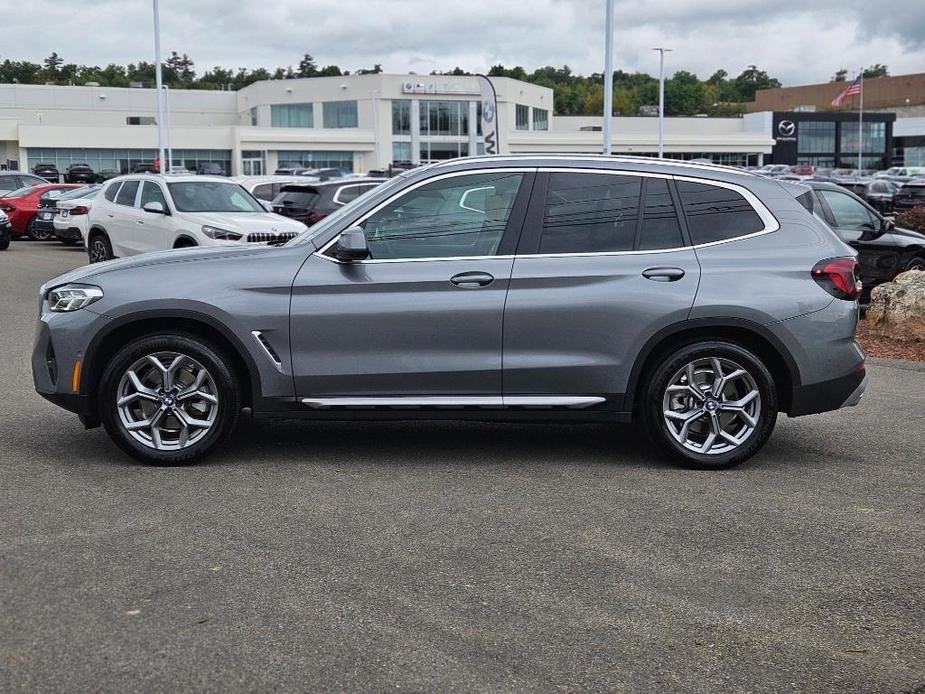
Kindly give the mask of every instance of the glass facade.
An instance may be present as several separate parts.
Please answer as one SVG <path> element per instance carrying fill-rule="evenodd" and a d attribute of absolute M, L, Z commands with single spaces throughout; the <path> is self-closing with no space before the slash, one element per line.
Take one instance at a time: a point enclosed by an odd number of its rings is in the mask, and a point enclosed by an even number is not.
<path fill-rule="evenodd" d="M 876 153 L 885 153 L 886 147 L 886 122 L 863 122 L 863 152 Z M 843 122 L 841 126 L 840 147 L 841 153 L 857 153 L 859 143 L 857 122 Z"/>
<path fill-rule="evenodd" d="M 114 149 L 92 148 L 27 148 L 27 165 L 30 169 L 39 163 L 54 163 L 60 172 L 64 172 L 69 165 L 75 163 L 86 163 L 96 172 L 106 169 L 114 169 L 122 173 L 129 173 L 136 164 L 151 163 L 157 155 L 157 149 Z M 201 164 L 215 162 L 221 165 L 226 174 L 231 173 L 231 150 L 195 150 L 173 149 L 170 165 L 183 167 L 191 171 L 196 171 Z"/>
<path fill-rule="evenodd" d="M 392 133 L 395 135 L 410 135 L 411 131 L 411 100 L 392 100 Z"/>
<path fill-rule="evenodd" d="M 311 103 L 297 103 L 293 104 L 271 104 L 271 127 L 294 127 L 309 128 L 314 127 L 313 118 L 313 107 Z"/>
<path fill-rule="evenodd" d="M 533 129 L 537 131 L 544 131 L 548 130 L 548 110 L 544 109 L 533 108 Z"/>
<path fill-rule="evenodd" d="M 906 147 L 904 150 L 904 166 L 925 166 L 925 146 L 920 146 L 918 147 Z"/>
<path fill-rule="evenodd" d="M 353 172 L 353 151 L 321 151 L 279 150 L 278 154 L 278 167 L 284 168 L 293 167 L 318 168 L 339 168 Z"/>
<path fill-rule="evenodd" d="M 420 111 L 419 124 L 421 136 L 468 136 L 469 130 L 469 101 L 450 101 L 420 100 Z"/>
<path fill-rule="evenodd" d="M 451 142 L 421 141 L 419 153 L 422 162 L 444 160 L 459 157 L 464 157 L 469 155 L 469 147 L 468 142 Z"/>
<path fill-rule="evenodd" d="M 529 107 L 525 105 L 516 104 L 515 115 L 515 126 L 517 130 L 529 130 Z"/>
<path fill-rule="evenodd" d="M 411 161 L 412 155 L 411 142 L 403 142 L 397 141 L 393 143 L 393 149 L 392 162 L 404 162 Z"/>
<path fill-rule="evenodd" d="M 835 153 L 835 138 L 836 125 L 834 121 L 823 121 L 817 122 L 808 121 L 799 123 L 798 130 L 798 152 L 803 153 Z"/>
<path fill-rule="evenodd" d="M 358 108 L 357 101 L 353 100 L 351 101 L 341 101 L 323 102 L 322 107 L 324 128 L 354 128 L 358 126 Z"/>

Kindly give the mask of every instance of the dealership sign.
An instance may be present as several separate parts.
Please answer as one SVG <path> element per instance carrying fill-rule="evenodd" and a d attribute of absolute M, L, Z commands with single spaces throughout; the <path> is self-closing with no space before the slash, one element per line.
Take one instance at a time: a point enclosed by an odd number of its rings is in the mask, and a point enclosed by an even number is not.
<path fill-rule="evenodd" d="M 476 75 L 480 86 L 481 104 L 481 119 L 482 133 L 484 138 L 486 154 L 498 154 L 500 151 L 498 137 L 497 114 L 497 99 L 494 87 L 490 80 L 484 75 Z"/>
<path fill-rule="evenodd" d="M 782 142 L 792 142 L 796 141 L 796 123 L 790 120 L 782 120 L 778 123 L 777 130 L 777 141 Z"/>

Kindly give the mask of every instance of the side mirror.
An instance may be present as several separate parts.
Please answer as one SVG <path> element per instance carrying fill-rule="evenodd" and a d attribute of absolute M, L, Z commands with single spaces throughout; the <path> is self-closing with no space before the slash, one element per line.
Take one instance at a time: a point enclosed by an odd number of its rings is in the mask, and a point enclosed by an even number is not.
<path fill-rule="evenodd" d="M 143 207 L 143 211 L 150 213 L 166 215 L 167 212 L 164 206 L 161 202 L 153 201 L 146 203 Z"/>
<path fill-rule="evenodd" d="M 895 229 L 895 223 L 892 219 L 884 218 L 880 229 L 884 232 L 888 232 Z"/>
<path fill-rule="evenodd" d="M 364 230 L 360 227 L 351 227 L 344 231 L 340 236 L 334 248 L 334 255 L 336 259 L 343 261 L 357 261 L 367 259 L 370 254 Z"/>

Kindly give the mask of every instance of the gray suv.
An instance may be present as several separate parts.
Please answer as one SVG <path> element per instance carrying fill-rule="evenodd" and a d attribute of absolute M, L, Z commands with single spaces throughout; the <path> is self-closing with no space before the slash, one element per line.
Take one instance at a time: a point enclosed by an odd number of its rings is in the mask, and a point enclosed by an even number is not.
<path fill-rule="evenodd" d="M 44 397 L 77 414 L 88 428 L 102 424 L 120 448 L 145 462 L 170 465 L 198 460 L 227 437 L 244 409 L 256 417 L 323 419 L 466 419 L 522 421 L 641 422 L 661 448 L 689 467 L 724 468 L 747 460 L 768 440 L 780 411 L 795 417 L 857 404 L 866 386 L 864 354 L 854 340 L 860 289 L 855 253 L 806 209 L 808 189 L 721 167 L 626 157 L 538 155 L 466 158 L 414 169 L 361 196 L 283 246 L 208 248 L 155 253 L 83 267 L 49 281 L 40 290 L 41 309 L 32 363 L 35 387 Z"/>

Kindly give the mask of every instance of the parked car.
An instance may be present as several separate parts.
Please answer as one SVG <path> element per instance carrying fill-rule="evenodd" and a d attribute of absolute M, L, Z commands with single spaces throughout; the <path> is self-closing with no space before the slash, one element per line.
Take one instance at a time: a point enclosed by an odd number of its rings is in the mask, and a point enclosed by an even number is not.
<path fill-rule="evenodd" d="M 308 184 L 289 184 L 283 185 L 278 196 L 272 201 L 273 211 L 277 214 L 297 220 L 308 226 L 311 226 L 361 195 L 375 188 L 388 179 L 373 179 L 369 178 L 355 179 L 346 179 Z"/>
<path fill-rule="evenodd" d="M 759 168 L 755 173 L 765 176 L 772 177 L 776 177 L 791 174 L 791 169 L 790 165 L 780 164 L 768 164 Z"/>
<path fill-rule="evenodd" d="M 47 399 L 78 414 L 87 428 L 101 424 L 124 451 L 151 464 L 177 465 L 201 458 L 228 437 L 241 413 L 311 419 L 438 418 L 620 422 L 642 420 L 658 446 L 685 465 L 718 469 L 741 463 L 759 450 L 771 435 L 779 411 L 796 417 L 856 404 L 866 388 L 864 355 L 854 339 L 860 289 L 855 252 L 804 207 L 809 190 L 726 168 L 627 157 L 533 155 L 473 157 L 444 162 L 391 179 L 282 246 L 250 245 L 155 254 L 76 269 L 44 284 L 32 363 L 35 389 Z M 121 185 L 165 185 L 160 178 L 122 180 Z M 166 204 L 185 193 L 161 188 Z"/>
<path fill-rule="evenodd" d="M 0 250 L 5 250 L 8 248 L 11 241 L 11 227 L 9 219 L 4 212 L 0 211 Z"/>
<path fill-rule="evenodd" d="M 810 176 L 814 175 L 816 168 L 814 165 L 806 163 L 799 163 L 789 168 L 791 173 L 798 176 Z"/>
<path fill-rule="evenodd" d="M 154 162 L 140 162 L 133 165 L 131 169 L 131 173 L 137 174 L 142 173 L 158 173 L 158 169 Z"/>
<path fill-rule="evenodd" d="M 0 210 L 6 213 L 11 222 L 13 239 L 25 235 L 34 240 L 48 240 L 54 234 L 42 226 L 36 227 L 36 221 L 41 197 L 47 193 L 53 198 L 65 191 L 78 187 L 72 184 L 46 184 L 24 187 L 0 197 Z"/>
<path fill-rule="evenodd" d="M 119 176 L 122 175 L 120 171 L 116 169 L 112 168 L 104 168 L 99 171 L 97 176 L 98 182 L 102 183 L 106 181 Z"/>
<path fill-rule="evenodd" d="M 346 176 L 351 174 L 341 169 L 335 168 L 318 168 L 296 167 L 283 167 L 276 170 L 274 175 L 281 175 L 306 177 L 310 180 L 319 181 L 323 181 Z"/>
<path fill-rule="evenodd" d="M 34 166 L 32 170 L 35 175 L 51 183 L 58 183 L 60 180 L 60 173 L 55 164 L 47 163 L 39 163 Z"/>
<path fill-rule="evenodd" d="M 303 224 L 268 213 L 260 202 L 240 186 L 224 178 L 196 176 L 153 175 L 119 177 L 108 182 L 89 210 L 87 246 L 90 263 L 154 251 L 197 246 L 225 246 L 288 241 L 305 229 Z"/>
<path fill-rule="evenodd" d="M 814 181 L 806 183 L 813 189 L 815 201 L 814 211 L 833 229 L 843 241 L 857 250 L 861 276 L 865 294 L 878 284 L 891 281 L 901 272 L 913 269 L 925 270 L 925 235 L 912 230 L 896 227 L 894 222 L 885 218 L 857 195 L 835 184 Z"/>
<path fill-rule="evenodd" d="M 881 179 L 873 178 L 868 181 L 858 190 L 853 190 L 856 194 L 867 202 L 879 212 L 885 214 L 891 213 L 893 209 L 893 199 L 895 195 L 901 187 L 888 179 Z"/>
<path fill-rule="evenodd" d="M 74 184 L 66 188 L 53 188 L 42 193 L 38 199 L 38 207 L 35 217 L 31 223 L 30 236 L 35 240 L 46 241 L 56 236 L 56 230 L 54 224 L 54 220 L 57 214 L 57 206 L 58 200 L 74 192 L 81 192 L 89 186 Z"/>
<path fill-rule="evenodd" d="M 267 176 L 240 176 L 232 177 L 230 180 L 242 186 L 258 199 L 264 202 L 272 202 L 274 198 L 278 195 L 282 186 L 291 183 L 304 183 L 305 179 L 295 176 L 269 175 Z"/>
<path fill-rule="evenodd" d="M 81 183 L 88 184 L 97 182 L 98 176 L 88 164 L 82 163 L 76 163 L 68 166 L 65 173 L 65 182 L 70 183 Z"/>
<path fill-rule="evenodd" d="M 203 162 L 198 165 L 197 169 L 198 175 L 222 176 L 226 176 L 227 172 L 222 164 L 217 162 Z"/>
<path fill-rule="evenodd" d="M 925 205 L 925 178 L 912 179 L 900 186 L 893 198 L 893 208 L 897 211 L 904 211 L 921 205 Z"/>
<path fill-rule="evenodd" d="M 56 200 L 56 215 L 53 220 L 55 237 L 62 243 L 66 245 L 73 245 L 81 242 L 85 244 L 88 230 L 87 222 L 89 210 L 102 187 L 100 184 L 93 184 L 63 194 Z"/>
<path fill-rule="evenodd" d="M 0 197 L 18 189 L 31 186 L 42 185 L 46 185 L 48 181 L 32 174 L 15 171 L 0 171 Z"/>

